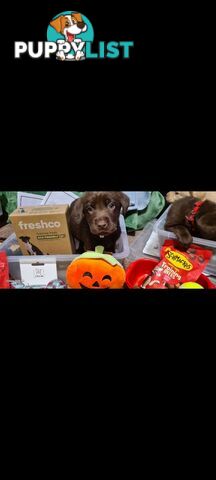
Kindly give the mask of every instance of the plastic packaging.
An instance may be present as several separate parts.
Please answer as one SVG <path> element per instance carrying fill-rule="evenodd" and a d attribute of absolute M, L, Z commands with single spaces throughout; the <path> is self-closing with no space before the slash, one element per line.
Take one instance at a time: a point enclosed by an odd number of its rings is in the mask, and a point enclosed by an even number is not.
<path fill-rule="evenodd" d="M 193 242 L 191 243 L 195 244 L 212 251 L 213 255 L 211 259 L 204 272 L 205 273 L 207 274 L 216 276 L 216 242 L 211 240 L 203 239 L 197 237 L 193 237 Z M 165 230 L 164 227 L 169 209 L 172 207 L 170 205 L 168 208 L 157 221 L 154 226 L 155 232 L 157 230 L 160 247 L 162 247 L 167 239 L 176 239 L 176 236 L 172 233 L 168 231 Z"/>

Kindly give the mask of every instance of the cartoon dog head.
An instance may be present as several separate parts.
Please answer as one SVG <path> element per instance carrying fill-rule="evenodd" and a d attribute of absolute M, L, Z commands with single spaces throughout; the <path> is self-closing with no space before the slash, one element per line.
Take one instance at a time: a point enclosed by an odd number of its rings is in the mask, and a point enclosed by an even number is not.
<path fill-rule="evenodd" d="M 50 22 L 50 25 L 59 33 L 60 33 L 65 36 L 66 41 L 71 42 L 74 40 L 75 36 L 76 35 L 86 31 L 87 30 L 87 26 L 83 20 L 81 14 L 77 13 L 72 13 L 74 14 L 64 15 L 60 16 Z"/>
<path fill-rule="evenodd" d="M 29 242 L 30 238 L 31 237 L 26 236 L 23 236 L 19 237 L 23 242 L 27 244 L 27 243 L 31 243 Z"/>

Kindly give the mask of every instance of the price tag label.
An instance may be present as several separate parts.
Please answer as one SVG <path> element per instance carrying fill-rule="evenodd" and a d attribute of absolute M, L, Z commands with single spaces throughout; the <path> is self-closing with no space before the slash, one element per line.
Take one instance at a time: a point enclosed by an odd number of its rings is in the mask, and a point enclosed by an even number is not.
<path fill-rule="evenodd" d="M 50 282 L 58 278 L 57 274 L 57 270 L 56 259 L 46 263 L 34 261 L 30 260 L 20 260 L 20 264 L 21 278 L 22 282 L 27 286 L 46 286 Z"/>

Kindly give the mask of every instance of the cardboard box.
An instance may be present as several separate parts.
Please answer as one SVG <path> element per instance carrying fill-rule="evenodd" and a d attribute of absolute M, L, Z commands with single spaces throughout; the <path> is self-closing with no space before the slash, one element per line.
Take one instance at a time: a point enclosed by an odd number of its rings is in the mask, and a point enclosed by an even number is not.
<path fill-rule="evenodd" d="M 13 226 L 23 255 L 38 255 L 61 254 L 70 254 L 75 252 L 73 241 L 69 231 L 68 215 L 69 211 L 68 205 L 48 205 L 50 206 L 21 207 L 16 209 L 9 217 Z"/>

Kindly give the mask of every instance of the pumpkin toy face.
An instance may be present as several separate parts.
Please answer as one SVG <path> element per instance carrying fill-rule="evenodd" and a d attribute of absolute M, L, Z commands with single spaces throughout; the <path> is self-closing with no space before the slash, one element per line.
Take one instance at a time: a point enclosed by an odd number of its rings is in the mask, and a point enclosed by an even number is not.
<path fill-rule="evenodd" d="M 77 289 L 115 289 L 122 288 L 125 282 L 125 271 L 119 262 L 115 258 L 110 255 L 103 255 L 97 246 L 95 252 L 87 252 L 74 260 L 68 268 L 66 277 L 69 287 Z"/>

